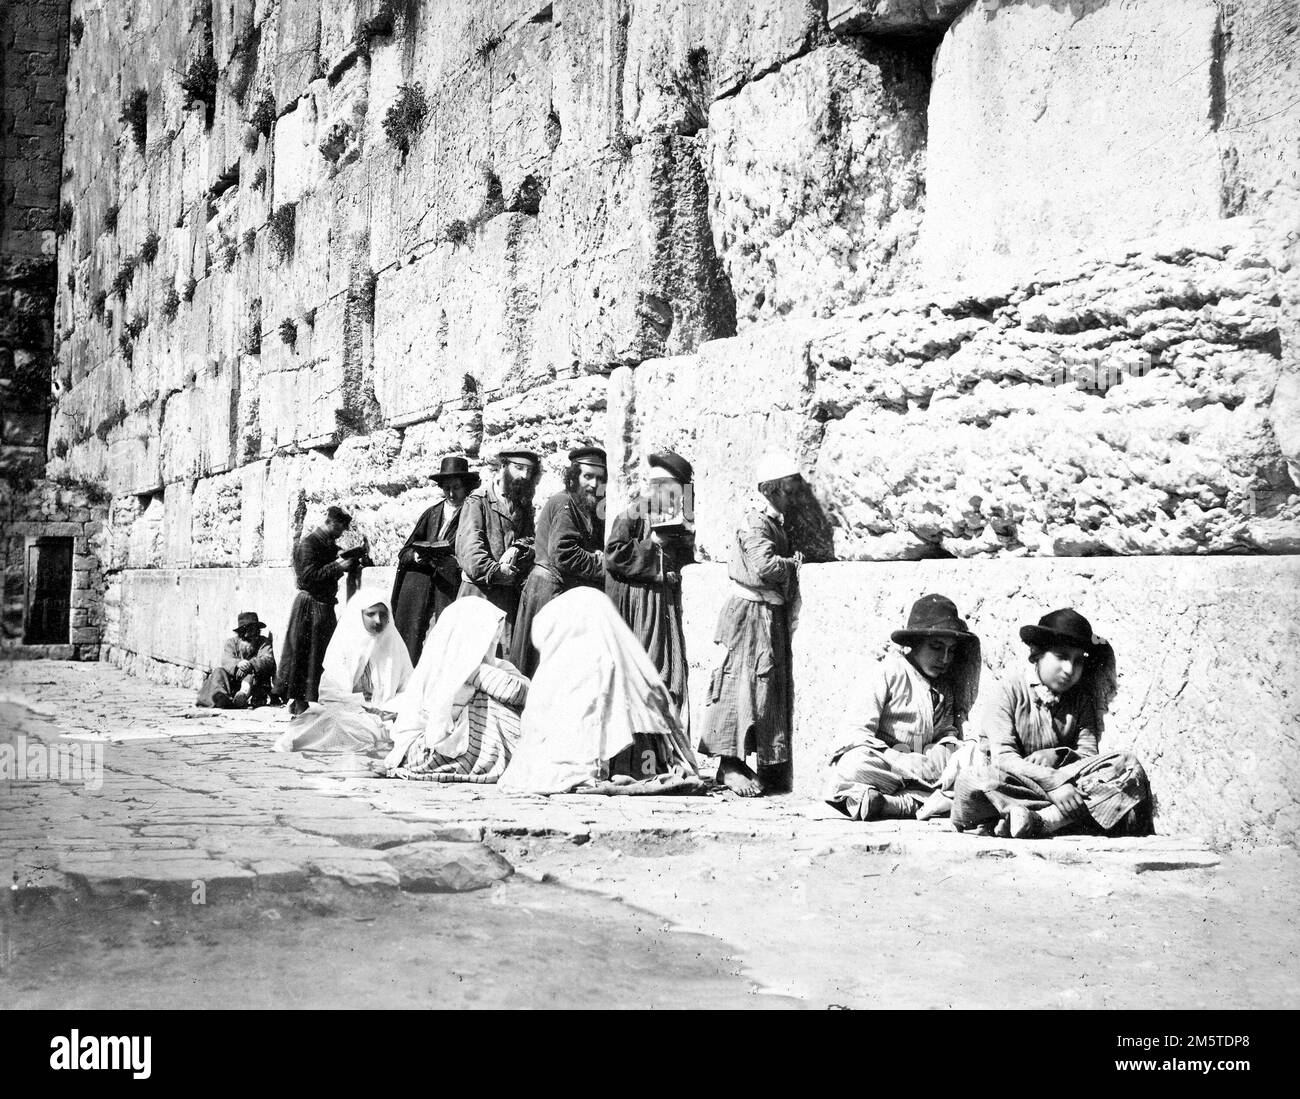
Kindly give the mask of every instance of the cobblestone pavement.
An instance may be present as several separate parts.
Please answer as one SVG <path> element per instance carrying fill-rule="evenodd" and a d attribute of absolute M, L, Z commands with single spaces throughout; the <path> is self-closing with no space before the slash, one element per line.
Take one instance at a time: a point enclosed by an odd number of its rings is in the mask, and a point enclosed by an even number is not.
<path fill-rule="evenodd" d="M 1191 838 L 1158 836 L 1140 840 L 1066 839 L 1035 843 L 980 839 L 955 833 L 946 822 L 851 823 L 820 803 L 795 796 L 768 799 L 563 796 L 549 798 L 501 795 L 495 788 L 405 782 L 374 777 L 361 756 L 329 757 L 274 753 L 270 748 L 285 719 L 283 711 L 214 712 L 195 709 L 191 692 L 124 676 L 108 665 L 90 663 L 12 662 L 0 666 L 0 708 L 9 744 L 79 744 L 84 752 L 102 751 L 102 786 L 30 777 L 0 785 L 5 811 L 0 817 L 0 870 L 23 886 L 108 892 L 137 888 L 188 890 L 197 880 L 211 892 L 299 888 L 310 875 L 332 877 L 354 886 L 396 887 L 400 880 L 386 852 L 422 840 L 494 841 L 533 835 L 583 844 L 594 837 L 690 835 L 692 839 L 764 840 L 801 849 L 847 846 L 912 854 L 975 850 L 980 856 L 1033 857 L 1105 865 L 1128 871 L 1214 866 L 1219 857 Z"/>

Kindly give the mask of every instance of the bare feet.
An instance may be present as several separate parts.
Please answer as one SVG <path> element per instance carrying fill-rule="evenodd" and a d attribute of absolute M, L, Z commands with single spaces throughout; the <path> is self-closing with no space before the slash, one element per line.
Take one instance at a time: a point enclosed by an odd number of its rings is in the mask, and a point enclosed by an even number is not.
<path fill-rule="evenodd" d="M 753 771 L 740 758 L 723 756 L 720 761 L 717 774 L 718 781 L 741 797 L 749 797 L 762 796 L 762 787 Z"/>
<path fill-rule="evenodd" d="M 1009 812 L 1007 818 L 1010 838 L 1032 838 L 1040 834 L 1042 830 L 1042 823 L 1038 815 L 1035 811 L 1019 806 L 1015 806 Z"/>
<path fill-rule="evenodd" d="M 937 790 L 930 794 L 916 813 L 916 819 L 924 820 L 951 816 L 952 800 L 941 791 Z"/>

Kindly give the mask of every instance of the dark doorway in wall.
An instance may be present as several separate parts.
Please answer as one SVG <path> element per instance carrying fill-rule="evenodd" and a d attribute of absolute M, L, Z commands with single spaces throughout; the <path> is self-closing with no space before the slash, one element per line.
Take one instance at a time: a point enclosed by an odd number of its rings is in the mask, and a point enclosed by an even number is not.
<path fill-rule="evenodd" d="M 73 572 L 73 539 L 61 537 L 43 537 L 28 547 L 27 578 L 27 601 L 24 644 L 68 644 Z"/>

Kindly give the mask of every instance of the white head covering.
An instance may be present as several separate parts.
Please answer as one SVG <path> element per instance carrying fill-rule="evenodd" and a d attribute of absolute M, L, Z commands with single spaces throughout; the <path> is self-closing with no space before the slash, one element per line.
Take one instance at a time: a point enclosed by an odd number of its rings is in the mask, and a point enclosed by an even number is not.
<path fill-rule="evenodd" d="M 369 663 L 372 695 L 370 705 L 383 706 L 395 699 L 413 673 L 408 650 L 393 622 L 388 589 L 366 585 L 347 601 L 325 653 L 320 688 L 320 701 L 324 703 L 359 702 L 355 684 Z M 389 609 L 389 620 L 377 637 L 366 629 L 362 619 L 362 611 L 379 604 Z"/>
<path fill-rule="evenodd" d="M 468 730 L 455 721 L 457 696 L 482 664 L 491 657 L 504 623 L 505 612 L 484 599 L 467 598 L 455 601 L 443 610 L 425 641 L 418 667 L 403 697 L 393 732 L 394 748 L 384 762 L 389 767 L 400 766 L 413 742 L 423 734 L 428 748 L 453 758 L 464 753 L 468 746 Z"/>
<path fill-rule="evenodd" d="M 512 792 L 558 793 L 592 782 L 599 777 L 601 764 L 632 744 L 634 732 L 668 737 L 693 770 L 695 763 L 676 715 L 671 696 L 646 652 L 604 592 L 582 586 L 555 597 L 533 620 L 532 639 L 541 656 L 523 715 L 520 743 L 498 786 Z"/>
<path fill-rule="evenodd" d="M 802 476 L 798 463 L 791 455 L 783 451 L 769 451 L 760 458 L 756 468 L 756 483 L 760 485 L 771 481 L 775 481 L 792 476 Z"/>

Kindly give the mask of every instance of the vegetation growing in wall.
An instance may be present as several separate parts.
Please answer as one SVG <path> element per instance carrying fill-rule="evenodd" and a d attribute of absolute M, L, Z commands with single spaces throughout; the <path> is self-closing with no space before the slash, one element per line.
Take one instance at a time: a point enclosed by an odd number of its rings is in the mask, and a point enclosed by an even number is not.
<path fill-rule="evenodd" d="M 386 113 L 382 125 L 389 142 L 399 149 L 404 157 L 408 153 L 411 139 L 428 112 L 428 104 L 421 84 L 417 82 L 412 84 L 399 86 L 396 98 Z"/>
<path fill-rule="evenodd" d="M 184 103 L 186 108 L 200 105 L 206 110 L 206 125 L 211 126 L 215 108 L 217 87 L 219 72 L 216 60 L 211 51 L 211 42 L 208 40 L 203 51 L 192 57 L 180 81 L 180 88 L 185 98 Z"/>
<path fill-rule="evenodd" d="M 241 342 L 241 348 L 244 353 L 250 355 L 260 354 L 262 337 L 261 328 L 261 316 L 262 302 L 261 298 L 255 298 L 250 303 L 248 326 Z"/>
<path fill-rule="evenodd" d="M 467 219 L 454 219 L 448 223 L 443 232 L 443 239 L 455 246 L 462 244 L 483 224 L 503 211 L 504 207 L 502 187 L 499 179 L 490 165 L 484 165 L 482 169 L 486 187 L 485 196 L 478 211 Z"/>
<path fill-rule="evenodd" d="M 260 189 L 264 187 L 267 177 L 266 167 L 260 166 L 253 175 L 251 183 L 253 188 Z"/>
<path fill-rule="evenodd" d="M 188 303 L 193 299 L 197 286 L 197 280 L 191 275 L 186 281 L 182 289 L 181 296 L 182 300 Z"/>
<path fill-rule="evenodd" d="M 116 230 L 120 210 L 120 206 L 116 203 L 112 203 L 105 210 L 103 223 L 105 231 L 111 232 Z"/>
<path fill-rule="evenodd" d="M 487 61 L 499 46 L 503 40 L 503 36 L 499 34 L 493 33 L 484 38 L 479 44 L 476 49 L 476 54 L 481 62 L 486 63 Z"/>
<path fill-rule="evenodd" d="M 107 300 L 107 294 L 104 290 L 99 290 L 92 296 L 90 306 L 91 315 L 96 319 L 102 319 L 104 314 Z"/>
<path fill-rule="evenodd" d="M 316 309 L 313 307 L 303 311 L 302 318 L 305 324 L 309 327 L 314 328 L 316 319 Z"/>
<path fill-rule="evenodd" d="M 139 255 L 140 259 L 143 263 L 151 264 L 157 256 L 160 239 L 159 234 L 155 231 L 151 230 L 147 235 L 142 243 Z"/>
<path fill-rule="evenodd" d="M 143 154 L 147 141 L 148 91 L 143 88 L 136 88 L 123 103 L 119 120 L 129 128 L 138 150 Z"/>
<path fill-rule="evenodd" d="M 99 439 L 101 443 L 106 443 L 109 433 L 115 428 L 125 421 L 128 411 L 124 401 L 119 401 L 117 408 L 98 423 L 94 433 Z"/>
<path fill-rule="evenodd" d="M 286 318 L 280 322 L 278 329 L 278 333 L 282 342 L 286 345 L 291 348 L 295 347 L 297 338 L 297 326 L 291 319 Z"/>
<path fill-rule="evenodd" d="M 136 313 L 125 323 L 124 330 L 131 340 L 135 340 L 140 336 L 147 326 L 147 318 L 144 314 Z"/>
<path fill-rule="evenodd" d="M 285 203 L 273 210 L 268 220 L 268 236 L 271 247 L 278 261 L 282 263 L 293 254 L 296 230 L 296 203 Z"/>
<path fill-rule="evenodd" d="M 250 128 L 245 137 L 245 147 L 250 151 L 255 150 L 258 143 L 258 135 L 269 137 L 271 130 L 276 118 L 276 107 L 274 98 L 267 92 L 258 101 L 248 121 Z"/>
<path fill-rule="evenodd" d="M 84 21 L 82 17 L 78 15 L 72 19 L 69 28 L 71 40 L 74 48 L 79 46 L 82 40 L 84 33 Z"/>
<path fill-rule="evenodd" d="M 256 229 L 250 228 L 243 233 L 242 240 L 243 247 L 245 254 L 251 255 L 254 249 L 256 241 Z"/>
<path fill-rule="evenodd" d="M 180 302 L 180 296 L 173 283 L 169 280 L 165 280 L 166 287 L 160 309 L 160 313 L 165 320 L 170 321 L 177 315 Z"/>
<path fill-rule="evenodd" d="M 124 298 L 127 290 L 133 281 L 136 259 L 132 256 L 125 256 L 121 266 L 113 278 L 111 285 L 111 292 L 120 298 Z"/>
<path fill-rule="evenodd" d="M 123 357 L 130 363 L 133 352 L 133 342 L 127 332 L 124 331 L 119 334 L 118 345 Z"/>
<path fill-rule="evenodd" d="M 65 234 L 72 228 L 74 216 L 74 209 L 73 204 L 69 201 L 65 200 L 60 206 L 58 223 L 60 233 Z"/>

